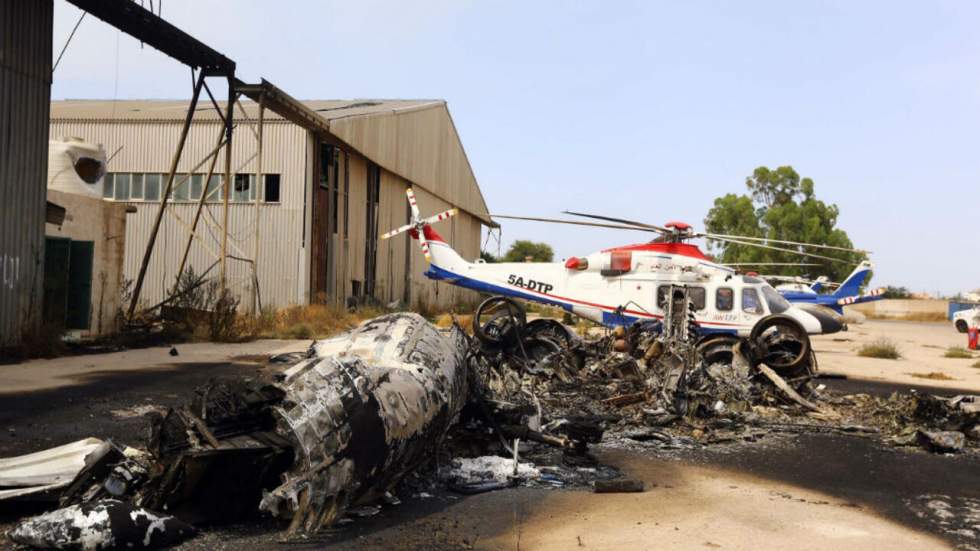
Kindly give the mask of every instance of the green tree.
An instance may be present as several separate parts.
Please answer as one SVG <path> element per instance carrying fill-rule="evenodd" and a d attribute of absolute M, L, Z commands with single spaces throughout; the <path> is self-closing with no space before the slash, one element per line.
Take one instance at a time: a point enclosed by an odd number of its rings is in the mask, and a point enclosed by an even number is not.
<path fill-rule="evenodd" d="M 484 262 L 489 263 L 495 263 L 500 262 L 500 258 L 499 258 L 492 253 L 488 251 L 481 250 L 480 257 Z"/>
<path fill-rule="evenodd" d="M 818 200 L 814 193 L 814 182 L 809 178 L 803 178 L 789 165 L 772 170 L 766 167 L 758 167 L 746 181 L 749 195 L 730 194 L 717 198 L 705 221 L 706 230 L 711 233 L 758 237 L 848 248 L 854 247 L 846 232 L 836 227 L 839 214 L 838 206 Z M 777 244 L 771 246 L 840 259 L 843 263 L 753 246 L 708 240 L 709 249 L 721 263 L 755 263 L 766 262 L 819 264 L 817 266 L 759 267 L 767 273 L 789 275 L 826 275 L 837 282 L 845 278 L 865 256 L 859 253 Z"/>
<path fill-rule="evenodd" d="M 511 246 L 502 259 L 506 262 L 524 262 L 529 256 L 533 262 L 552 262 L 554 255 L 553 250 L 548 244 L 540 242 L 535 242 L 527 240 L 517 240 Z"/>

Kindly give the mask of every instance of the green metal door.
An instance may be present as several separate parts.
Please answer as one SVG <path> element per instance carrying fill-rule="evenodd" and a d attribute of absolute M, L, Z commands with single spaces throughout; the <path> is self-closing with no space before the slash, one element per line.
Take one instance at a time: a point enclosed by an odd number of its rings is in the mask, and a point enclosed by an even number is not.
<path fill-rule="evenodd" d="M 55 328 L 63 328 L 65 324 L 69 290 L 68 279 L 71 249 L 71 240 L 67 238 L 53 237 L 46 237 L 45 242 L 43 297 L 43 320 L 45 324 Z"/>
<path fill-rule="evenodd" d="M 68 285 L 69 289 L 67 306 L 66 325 L 67 329 L 88 329 L 90 316 L 92 287 L 92 277 L 94 253 L 94 241 L 71 241 L 71 248 L 68 278 Z"/>

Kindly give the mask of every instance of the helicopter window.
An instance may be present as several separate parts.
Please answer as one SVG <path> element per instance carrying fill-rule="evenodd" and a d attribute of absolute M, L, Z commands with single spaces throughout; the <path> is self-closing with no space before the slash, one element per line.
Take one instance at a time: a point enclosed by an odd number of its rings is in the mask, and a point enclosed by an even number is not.
<path fill-rule="evenodd" d="M 764 285 L 762 288 L 762 292 L 769 306 L 770 312 L 775 314 L 784 312 L 790 308 L 791 306 L 787 300 L 777 291 L 770 286 Z"/>
<path fill-rule="evenodd" d="M 694 310 L 699 311 L 704 309 L 706 305 L 706 290 L 702 287 L 689 287 L 689 297 L 693 304 Z"/>
<path fill-rule="evenodd" d="M 703 310 L 706 305 L 706 290 L 702 287 L 693 287 L 688 287 L 689 297 L 693 304 L 694 310 Z M 670 285 L 664 285 L 657 288 L 657 306 L 662 310 L 666 308 L 667 299 L 670 289 Z"/>
<path fill-rule="evenodd" d="M 734 293 L 731 288 L 721 287 L 716 290 L 716 309 L 720 311 L 731 311 L 734 306 Z"/>
<path fill-rule="evenodd" d="M 747 313 L 758 314 L 764 313 L 757 291 L 753 288 L 742 288 L 742 310 Z"/>

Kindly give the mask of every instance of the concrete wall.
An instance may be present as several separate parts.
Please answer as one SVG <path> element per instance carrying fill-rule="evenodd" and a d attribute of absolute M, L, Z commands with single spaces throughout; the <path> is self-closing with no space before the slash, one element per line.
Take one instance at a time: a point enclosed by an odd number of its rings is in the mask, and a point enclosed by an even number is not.
<path fill-rule="evenodd" d="M 91 305 L 88 331 L 82 333 L 91 336 L 109 334 L 117 330 L 117 315 L 123 306 L 121 302 L 124 277 L 124 264 L 127 217 L 125 204 L 105 201 L 80 195 L 48 190 L 48 199 L 66 209 L 65 221 L 61 226 L 46 223 L 45 236 L 64 237 L 77 241 L 92 241 L 94 245 Z"/>
<path fill-rule="evenodd" d="M 859 312 L 868 317 L 887 318 L 894 318 L 898 319 L 907 318 L 940 316 L 946 318 L 949 301 L 934 299 L 885 299 L 883 300 L 847 306 L 844 311 L 852 310 Z"/>

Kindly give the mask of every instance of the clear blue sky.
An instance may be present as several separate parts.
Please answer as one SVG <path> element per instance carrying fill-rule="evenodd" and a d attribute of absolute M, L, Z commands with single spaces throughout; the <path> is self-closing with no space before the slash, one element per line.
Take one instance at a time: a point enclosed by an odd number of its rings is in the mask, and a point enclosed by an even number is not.
<path fill-rule="evenodd" d="M 166 0 L 162 16 L 237 61 L 243 80 L 266 78 L 300 98 L 446 98 L 491 212 L 546 216 L 577 209 L 657 223 L 679 218 L 700 227 L 715 196 L 744 190 L 744 179 L 756 166 L 789 164 L 815 180 L 818 197 L 841 207 L 840 223 L 858 247 L 874 250 L 875 284 L 905 285 L 920 291 L 954 293 L 980 286 L 980 2 L 542 2 L 464 1 L 398 2 Z M 88 16 L 54 75 L 53 98 L 189 98 L 189 69 Z M 528 223 L 505 223 L 502 244 L 521 238 L 548 241 L 562 258 L 641 239 L 645 235 Z M 54 50 L 60 49 L 80 12 L 62 0 L 55 0 Z"/>

